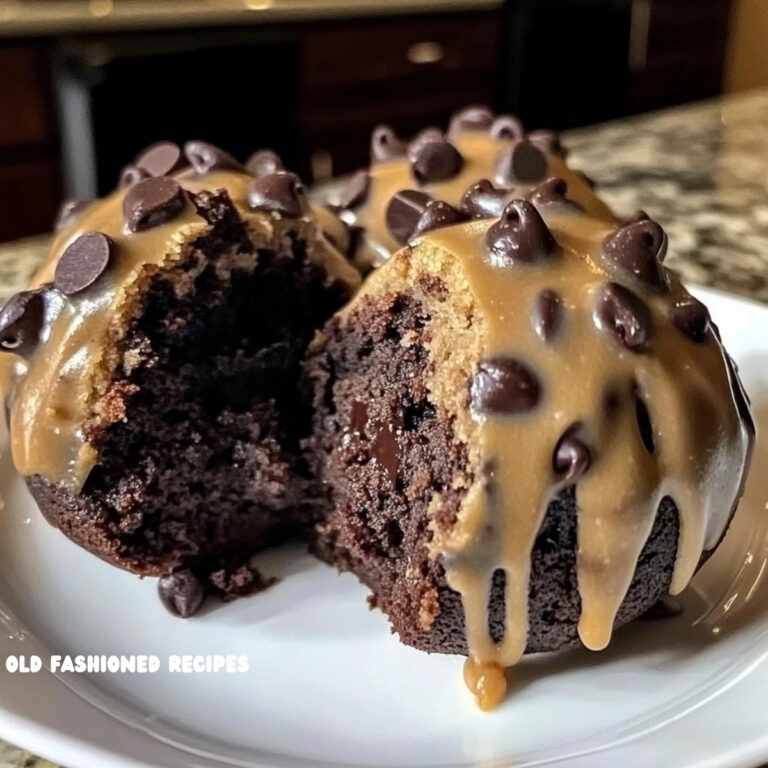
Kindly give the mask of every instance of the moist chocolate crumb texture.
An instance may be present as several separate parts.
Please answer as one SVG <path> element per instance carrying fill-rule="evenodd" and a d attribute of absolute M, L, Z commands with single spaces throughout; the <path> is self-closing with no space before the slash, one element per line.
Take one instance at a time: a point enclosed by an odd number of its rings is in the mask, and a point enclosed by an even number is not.
<path fill-rule="evenodd" d="M 28 289 L 12 298 L 0 314 L 1 369 L 13 460 L 49 521 L 94 554 L 141 575 L 161 575 L 160 596 L 172 612 L 188 616 L 200 607 L 205 592 L 216 592 L 226 598 L 258 589 L 267 583 L 246 564 L 254 551 L 294 533 L 314 512 L 313 495 L 299 447 L 310 422 L 297 385 L 302 355 L 315 330 L 358 288 L 360 275 L 322 232 L 318 219 L 334 225 L 328 210 L 311 205 L 297 176 L 284 170 L 275 153 L 256 153 L 245 168 L 217 147 L 193 141 L 182 147 L 163 141 L 145 150 L 122 172 L 119 189 L 102 200 L 73 202 L 63 206 L 50 256 Z"/>
<path fill-rule="evenodd" d="M 473 106 L 457 112 L 451 119 L 447 134 L 436 128 L 426 128 L 408 142 L 402 141 L 389 126 L 381 125 L 373 130 L 370 146 L 370 166 L 355 173 L 332 201 L 346 222 L 364 230 L 366 236 L 360 240 L 355 255 L 355 262 L 364 272 L 379 265 L 416 233 L 432 228 L 439 221 L 499 216 L 508 201 L 526 196 L 539 187 L 539 196 L 558 197 L 558 189 L 541 185 L 549 179 L 561 179 L 568 185 L 570 205 L 581 207 L 596 217 L 614 221 L 613 214 L 594 192 L 592 182 L 582 173 L 567 167 L 565 151 L 554 132 L 539 130 L 526 133 L 520 121 L 512 115 L 495 115 L 485 107 Z"/>
<path fill-rule="evenodd" d="M 353 572 L 373 590 L 372 603 L 384 611 L 403 641 L 425 651 L 466 654 L 465 679 L 483 709 L 493 708 L 505 694 L 507 670 L 525 654 L 582 644 L 595 651 L 607 647 L 614 628 L 647 612 L 666 595 L 679 593 L 723 537 L 742 492 L 754 435 L 747 399 L 707 311 L 663 264 L 667 243 L 662 227 L 641 214 L 622 224 L 593 201 L 579 181 L 573 200 L 566 178 L 543 179 L 537 187 L 497 196 L 491 179 L 455 182 L 458 160 L 443 148 L 454 182 L 429 190 L 433 202 L 443 188 L 473 214 L 469 222 L 446 218 L 434 228 L 408 233 L 411 208 L 429 210 L 423 190 L 399 190 L 413 160 L 391 133 L 381 132 L 367 197 L 390 216 L 371 225 L 376 237 L 408 243 L 370 276 L 353 301 L 330 321 L 310 349 L 308 371 L 315 392 L 317 461 L 335 500 L 331 514 L 316 525 L 315 551 L 328 561 Z M 466 164 L 472 147 L 483 147 L 488 170 L 521 136 L 501 142 L 493 136 L 491 115 L 480 115 L 481 120 L 451 138 Z M 565 173 L 559 158 L 536 171 Z M 365 223 L 375 214 L 362 208 Z"/>

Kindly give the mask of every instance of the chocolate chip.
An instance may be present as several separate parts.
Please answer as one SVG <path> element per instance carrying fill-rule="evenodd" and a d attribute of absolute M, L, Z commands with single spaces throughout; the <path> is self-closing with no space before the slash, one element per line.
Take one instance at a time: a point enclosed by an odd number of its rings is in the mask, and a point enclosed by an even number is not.
<path fill-rule="evenodd" d="M 411 144 L 408 149 L 408 155 L 415 178 L 421 183 L 428 183 L 442 181 L 455 177 L 461 170 L 463 166 L 463 158 L 456 148 L 449 142 L 431 132 L 422 132 Z"/>
<path fill-rule="evenodd" d="M 172 142 L 163 141 L 153 144 L 136 157 L 134 165 L 143 170 L 150 176 L 155 177 L 167 176 L 179 171 L 188 165 L 179 146 Z"/>
<path fill-rule="evenodd" d="M 566 152 L 561 143 L 559 136 L 556 132 L 549 130 L 538 130 L 528 133 L 527 139 L 543 152 L 549 155 L 558 155 L 562 157 L 566 157 Z"/>
<path fill-rule="evenodd" d="M 564 311 L 564 306 L 562 298 L 555 290 L 545 289 L 538 294 L 534 302 L 532 321 L 535 332 L 546 342 L 552 341 L 558 333 L 562 324 Z"/>
<path fill-rule="evenodd" d="M 167 222 L 177 217 L 185 207 L 186 199 L 183 189 L 174 180 L 168 177 L 155 177 L 145 179 L 132 186 L 125 195 L 123 202 L 123 213 L 129 232 L 136 232 L 154 227 Z"/>
<path fill-rule="evenodd" d="M 488 229 L 485 239 L 485 244 L 491 258 L 491 263 L 498 267 L 523 263 L 531 263 L 548 259 L 557 251 L 557 244 L 538 211 L 530 202 L 523 200 L 513 200 L 505 208 L 500 219 Z"/>
<path fill-rule="evenodd" d="M 363 204 L 367 199 L 370 188 L 370 177 L 367 169 L 361 169 L 354 173 L 345 184 L 339 195 L 339 203 L 342 209 L 353 209 Z"/>
<path fill-rule="evenodd" d="M 655 221 L 643 220 L 632 224 L 625 225 L 605 238 L 602 245 L 602 253 L 606 262 L 623 273 L 633 277 L 643 285 L 658 291 L 667 290 L 667 285 L 661 264 L 666 251 L 667 239 L 663 230 Z"/>
<path fill-rule="evenodd" d="M 604 284 L 598 293 L 595 314 L 595 322 L 600 329 L 612 335 L 621 345 L 634 352 L 642 352 L 654 331 L 652 316 L 648 306 L 637 296 L 622 285 L 613 282 Z"/>
<path fill-rule="evenodd" d="M 470 186 L 463 195 L 459 207 L 466 215 L 473 219 L 496 218 L 502 214 L 509 192 L 503 189 L 497 189 L 488 179 L 483 179 Z"/>
<path fill-rule="evenodd" d="M 284 168 L 281 158 L 273 151 L 269 149 L 263 149 L 255 152 L 247 159 L 245 166 L 247 172 L 256 177 L 267 175 L 283 170 Z"/>
<path fill-rule="evenodd" d="M 473 132 L 488 131 L 494 121 L 494 116 L 492 111 L 486 107 L 478 105 L 472 105 L 455 112 L 450 121 L 448 135 L 452 136 L 467 132 Z"/>
<path fill-rule="evenodd" d="M 23 291 L 13 296 L 5 305 L 0 312 L 0 349 L 13 352 L 26 357 L 36 348 L 43 324 L 44 314 L 44 299 L 43 294 L 46 289 L 37 289 L 29 291 Z"/>
<path fill-rule="evenodd" d="M 573 201 L 568 198 L 568 188 L 566 183 L 563 179 L 555 177 L 551 177 L 534 189 L 530 194 L 528 199 L 538 206 L 545 206 L 555 204 L 581 210 L 581 206 L 579 206 Z"/>
<path fill-rule="evenodd" d="M 396 419 L 386 424 L 379 424 L 371 443 L 371 456 L 376 463 L 383 468 L 392 488 L 396 487 L 398 473 L 400 461 L 400 452 L 397 437 L 402 428 L 402 422 Z"/>
<path fill-rule="evenodd" d="M 123 168 L 119 176 L 118 187 L 123 188 L 130 186 L 144 179 L 149 177 L 149 175 L 145 170 L 134 165 L 128 165 Z"/>
<path fill-rule="evenodd" d="M 427 207 L 417 221 L 415 226 L 408 239 L 412 239 L 426 232 L 460 223 L 467 220 L 467 217 L 461 212 L 446 202 L 437 200 L 433 200 L 427 203 Z"/>
<path fill-rule="evenodd" d="M 546 178 L 548 170 L 548 162 L 544 153 L 528 141 L 520 140 L 511 146 L 501 157 L 496 169 L 496 177 L 498 182 L 504 185 L 517 184 L 528 184 L 541 181 Z"/>
<path fill-rule="evenodd" d="M 187 142 L 184 146 L 184 153 L 196 172 L 201 175 L 220 170 L 227 170 L 244 171 L 243 166 L 233 157 L 218 147 L 209 143 L 197 140 Z"/>
<path fill-rule="evenodd" d="M 510 414 L 524 412 L 532 409 L 538 404 L 541 394 L 541 389 L 538 379 L 528 366 L 516 359 L 507 357 L 495 357 L 480 362 L 471 382 L 471 408 L 476 415 L 499 413 Z"/>
<path fill-rule="evenodd" d="M 203 604 L 205 597 L 205 592 L 203 586 L 197 577 L 190 570 L 183 570 L 161 577 L 158 582 L 158 594 L 163 604 L 170 613 L 183 618 L 187 618 L 197 613 Z"/>
<path fill-rule="evenodd" d="M 365 403 L 358 401 L 353 401 L 351 408 L 349 430 L 362 435 L 364 434 L 368 419 L 368 407 Z"/>
<path fill-rule="evenodd" d="M 373 131 L 371 135 L 370 148 L 370 158 L 372 163 L 384 162 L 404 156 L 406 152 L 405 144 L 400 140 L 392 128 L 388 125 L 378 125 Z"/>
<path fill-rule="evenodd" d="M 94 200 L 90 199 L 72 199 L 64 202 L 59 208 L 54 227 L 54 231 L 58 232 L 70 224 L 87 208 L 93 204 Z"/>
<path fill-rule="evenodd" d="M 432 199 L 429 195 L 417 190 L 401 190 L 390 199 L 385 212 L 385 222 L 388 230 L 397 243 L 404 244 L 408 241 L 417 223 L 426 209 L 428 204 Z"/>
<path fill-rule="evenodd" d="M 587 471 L 591 463 L 591 452 L 589 448 L 577 434 L 582 430 L 581 422 L 575 422 L 566 429 L 556 445 L 552 456 L 553 469 L 560 483 L 564 485 L 572 485 Z"/>
<path fill-rule="evenodd" d="M 676 328 L 694 342 L 701 343 L 706 340 L 707 331 L 710 325 L 710 316 L 707 307 L 692 296 L 688 295 L 674 302 L 671 312 L 671 319 Z"/>
<path fill-rule="evenodd" d="M 309 205 L 304 187 L 297 175 L 290 172 L 282 171 L 254 179 L 249 186 L 247 197 L 250 207 L 256 210 L 266 211 L 276 213 L 289 218 L 299 218 L 309 213 Z"/>
<path fill-rule="evenodd" d="M 626 225 L 636 223 L 642 221 L 646 221 L 651 220 L 649 216 L 643 209 L 639 209 L 622 220 L 622 224 Z"/>
<path fill-rule="evenodd" d="M 512 115 L 501 115 L 495 119 L 490 128 L 490 134 L 494 139 L 509 140 L 518 140 L 523 138 L 524 134 L 523 126 L 520 120 L 516 117 Z"/>
<path fill-rule="evenodd" d="M 92 285 L 105 270 L 110 262 L 114 248 L 114 242 L 106 235 L 99 232 L 89 232 L 77 238 L 65 249 L 58 262 L 55 269 L 54 286 L 65 295 L 73 295 Z"/>

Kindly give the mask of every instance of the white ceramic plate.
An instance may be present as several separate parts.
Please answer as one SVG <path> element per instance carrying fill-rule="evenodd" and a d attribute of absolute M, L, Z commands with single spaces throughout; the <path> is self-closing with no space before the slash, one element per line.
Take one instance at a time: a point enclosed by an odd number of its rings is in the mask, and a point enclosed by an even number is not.
<path fill-rule="evenodd" d="M 639 622 L 620 631 L 609 649 L 596 655 L 585 650 L 526 659 L 512 676 L 512 694 L 501 708 L 487 715 L 476 710 L 461 681 L 461 658 L 424 655 L 399 644 L 380 613 L 367 611 L 364 589 L 349 575 L 341 576 L 302 553 L 272 553 L 261 559 L 265 571 L 285 578 L 264 594 L 212 610 L 186 623 L 167 615 L 156 596 L 154 579 L 142 582 L 89 556 L 44 522 L 3 451 L 0 485 L 5 508 L 0 517 L 0 737 L 73 768 L 209 768 L 229 766 L 564 766 L 568 768 L 754 766 L 768 758 L 768 443 L 758 442 L 750 484 L 738 516 L 723 545 L 684 595 L 685 614 L 662 622 Z M 9 674 L 4 667 L 7 654 L 156 654 L 165 666 L 170 654 L 232 654 L 248 656 L 248 673 L 115 675 Z M 701 290 L 741 370 L 759 422 L 768 431 L 768 308 Z"/>

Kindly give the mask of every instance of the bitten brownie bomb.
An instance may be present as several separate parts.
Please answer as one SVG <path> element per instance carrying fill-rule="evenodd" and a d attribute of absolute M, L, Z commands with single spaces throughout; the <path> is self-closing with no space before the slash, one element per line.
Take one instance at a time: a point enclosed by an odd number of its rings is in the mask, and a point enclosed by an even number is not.
<path fill-rule="evenodd" d="M 379 265 L 414 235 L 416 221 L 422 213 L 431 221 L 439 220 L 444 223 L 500 215 L 507 201 L 526 196 L 550 177 L 562 178 L 567 184 L 572 202 L 597 217 L 615 221 L 612 211 L 594 194 L 592 182 L 581 172 L 570 169 L 565 161 L 565 151 L 552 131 L 525 132 L 520 121 L 512 115 L 496 116 L 485 107 L 473 106 L 459 111 L 452 118 L 447 134 L 434 127 L 426 128 L 408 142 L 402 141 L 389 126 L 381 125 L 373 130 L 370 147 L 371 166 L 352 175 L 333 202 L 342 210 L 341 216 L 349 224 L 363 229 L 355 244 L 354 261 L 364 272 Z"/>
<path fill-rule="evenodd" d="M 352 302 L 332 319 L 310 349 L 308 370 L 315 390 L 317 459 L 335 501 L 331 515 L 316 526 L 315 551 L 329 562 L 355 573 L 372 591 L 371 602 L 386 613 L 403 642 L 426 651 L 469 655 L 464 676 L 482 708 L 494 707 L 506 689 L 505 670 L 527 652 L 549 651 L 582 643 L 595 651 L 607 646 L 614 628 L 639 616 L 667 593 L 679 593 L 723 536 L 742 492 L 754 431 L 744 392 L 705 309 L 662 264 L 667 242 L 660 225 L 643 217 L 622 226 L 588 215 L 575 206 L 535 195 L 509 202 L 499 217 L 447 226 L 418 235 L 373 274 Z"/>
<path fill-rule="evenodd" d="M 256 153 L 247 169 L 215 146 L 195 141 L 180 147 L 166 142 L 149 147 L 123 172 L 119 189 L 104 199 L 65 205 L 50 256 L 28 290 L 13 297 L 0 314 L 1 365 L 13 460 L 48 520 L 80 545 L 108 561 L 140 575 L 162 576 L 159 593 L 170 610 L 185 616 L 195 612 L 207 590 L 226 597 L 249 592 L 264 584 L 247 563 L 253 552 L 293 534 L 316 514 L 316 493 L 298 446 L 310 429 L 310 413 L 298 385 L 302 355 L 315 330 L 356 290 L 360 276 L 322 235 L 299 178 L 285 171 L 272 153 Z"/>

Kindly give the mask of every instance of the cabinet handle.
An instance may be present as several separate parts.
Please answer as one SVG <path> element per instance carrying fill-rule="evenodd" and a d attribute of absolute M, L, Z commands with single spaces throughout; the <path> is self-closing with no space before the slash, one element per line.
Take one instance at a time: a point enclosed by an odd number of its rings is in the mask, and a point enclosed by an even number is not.
<path fill-rule="evenodd" d="M 630 71 L 637 72 L 644 70 L 647 63 L 647 58 L 650 22 L 652 10 L 652 0 L 633 0 L 631 7 L 631 19 L 628 61 Z"/>
<path fill-rule="evenodd" d="M 407 60 L 413 64 L 419 65 L 434 64 L 440 62 L 445 56 L 445 52 L 443 48 L 439 43 L 431 41 L 424 41 L 413 44 L 409 47 L 407 53 Z"/>

